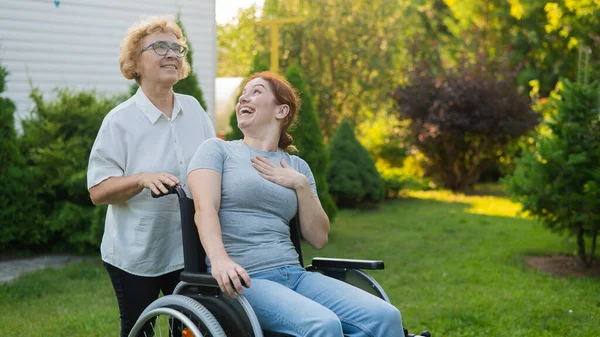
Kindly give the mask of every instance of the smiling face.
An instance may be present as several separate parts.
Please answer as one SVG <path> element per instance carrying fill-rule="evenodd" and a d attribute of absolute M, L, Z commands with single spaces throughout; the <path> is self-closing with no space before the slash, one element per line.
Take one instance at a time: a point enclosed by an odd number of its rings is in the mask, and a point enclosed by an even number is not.
<path fill-rule="evenodd" d="M 289 106 L 286 104 L 279 104 L 268 81 L 260 77 L 253 79 L 246 84 L 236 106 L 236 112 L 238 123 L 238 127 L 243 131 L 262 126 L 270 130 L 275 128 L 279 130 L 281 119 L 285 118 L 289 111 Z"/>
<path fill-rule="evenodd" d="M 172 86 L 178 81 L 181 76 L 183 64 L 183 59 L 176 57 L 175 53 L 171 50 L 164 56 L 158 55 L 151 47 L 140 54 L 136 70 L 139 74 L 141 86 L 148 85 L 161 85 Z M 174 34 L 170 32 L 155 32 L 145 37 L 140 45 L 144 48 L 151 44 L 159 41 L 163 41 L 170 45 L 175 44 L 179 42 Z"/>

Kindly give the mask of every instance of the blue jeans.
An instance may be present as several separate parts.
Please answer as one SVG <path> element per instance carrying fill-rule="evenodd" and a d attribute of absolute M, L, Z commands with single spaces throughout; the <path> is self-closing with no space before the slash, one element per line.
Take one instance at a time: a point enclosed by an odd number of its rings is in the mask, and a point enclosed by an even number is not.
<path fill-rule="evenodd" d="M 353 286 L 315 272 L 308 272 L 300 266 L 287 266 L 256 273 L 251 275 L 251 288 L 245 288 L 243 293 L 253 308 L 263 329 L 297 336 L 324 337 L 360 336 L 377 337 L 404 337 L 400 312 L 395 307 L 381 299 Z"/>

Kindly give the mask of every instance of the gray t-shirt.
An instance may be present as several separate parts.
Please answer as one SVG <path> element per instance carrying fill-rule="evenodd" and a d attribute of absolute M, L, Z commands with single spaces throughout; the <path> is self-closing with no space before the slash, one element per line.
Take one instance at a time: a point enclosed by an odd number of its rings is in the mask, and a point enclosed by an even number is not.
<path fill-rule="evenodd" d="M 288 265 L 299 265 L 298 257 L 290 237 L 290 222 L 298 210 L 297 197 L 295 191 L 269 181 L 259 175 L 258 171 L 251 165 L 251 158 L 261 155 L 280 166 L 281 158 L 296 170 L 307 177 L 314 195 L 317 195 L 315 181 L 308 164 L 301 158 L 288 154 L 280 149 L 275 152 L 270 152 L 254 149 L 240 140 L 226 142 L 217 138 L 211 138 L 202 143 L 189 163 L 188 174 L 197 169 L 211 169 L 216 171 L 222 176 L 221 201 L 219 213 L 223 244 L 230 258 L 244 268 L 250 274 Z M 207 264 L 210 271 L 210 262 L 207 258 Z"/>

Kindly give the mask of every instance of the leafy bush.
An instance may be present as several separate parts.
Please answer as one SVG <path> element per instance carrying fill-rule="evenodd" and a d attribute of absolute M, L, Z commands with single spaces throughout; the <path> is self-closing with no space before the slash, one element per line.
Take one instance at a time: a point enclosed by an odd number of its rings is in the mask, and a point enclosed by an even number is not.
<path fill-rule="evenodd" d="M 424 155 L 414 150 L 411 156 L 405 158 L 400 168 L 391 166 L 385 161 L 378 159 L 376 163 L 377 170 L 380 173 L 383 180 L 386 192 L 386 198 L 391 199 L 400 196 L 400 192 L 403 190 L 429 190 L 437 186 L 429 178 L 424 176 L 424 172 L 421 167 Z"/>
<path fill-rule="evenodd" d="M 302 101 L 301 109 L 298 114 L 296 126 L 291 132 L 294 140 L 293 144 L 297 147 L 299 151 L 297 155 L 304 159 L 310 166 L 314 176 L 317 187 L 318 195 L 322 205 L 330 220 L 333 221 L 337 213 L 337 208 L 330 194 L 327 179 L 327 169 L 329 162 L 328 154 L 323 141 L 323 137 L 316 112 L 313 105 L 312 96 L 307 87 L 299 67 L 295 66 L 291 66 L 286 73 L 286 77 L 290 83 L 297 89 Z"/>
<path fill-rule="evenodd" d="M 477 63 L 472 66 L 467 65 L 455 72 L 448 71 L 440 77 L 434 78 L 425 66 L 418 67 L 410 76 L 410 84 L 397 89 L 394 96 L 400 116 L 410 120 L 410 141 L 427 157 L 426 166 L 426 173 L 444 187 L 454 190 L 464 190 L 471 189 L 487 166 L 495 161 L 498 153 L 532 129 L 537 123 L 537 115 L 530 109 L 530 98 L 520 93 L 514 85 L 515 72 L 505 70 L 500 66 L 495 69 L 491 66 Z"/>
<path fill-rule="evenodd" d="M 369 152 L 372 158 L 377 158 L 377 162 L 385 162 L 386 165 L 393 167 L 401 167 L 409 151 L 406 139 L 408 136 L 408 123 L 398 120 L 397 116 L 392 115 L 386 112 L 370 113 L 371 118 L 357 125 L 357 136 L 362 144 Z"/>
<path fill-rule="evenodd" d="M 372 114 L 373 118 L 363 122 L 357 126 L 357 132 L 361 143 L 369 152 L 372 158 L 376 158 L 375 165 L 383 180 L 386 192 L 386 198 L 395 198 L 399 196 L 401 191 L 406 189 L 417 190 L 429 189 L 429 179 L 423 177 L 423 170 L 419 167 L 422 160 L 422 155 L 419 156 L 420 160 L 416 161 L 416 156 L 419 155 L 418 151 L 414 151 L 409 157 L 410 153 L 407 140 L 408 132 L 408 123 L 405 121 L 401 121 L 395 116 L 385 113 Z"/>
<path fill-rule="evenodd" d="M 43 236 L 43 231 L 36 226 L 40 216 L 37 200 L 28 192 L 28 185 L 31 185 L 31 176 L 25 166 L 25 161 L 19 150 L 15 127 L 14 115 L 16 108 L 13 102 L 8 98 L 0 97 L 0 181 L 2 181 L 2 191 L 0 195 L 0 252 L 6 251 L 16 246 L 39 244 Z M 0 93 L 4 92 L 6 85 L 6 78 L 8 74 L 5 68 L 0 65 Z"/>
<path fill-rule="evenodd" d="M 360 143 L 355 136 L 353 127 L 348 119 L 344 119 L 337 127 L 328 145 L 330 164 L 327 173 L 327 179 L 329 183 L 329 190 L 336 203 L 339 208 L 351 208 L 363 205 L 370 205 L 378 203 L 383 200 L 385 193 L 383 183 L 373 161 L 368 152 Z"/>
<path fill-rule="evenodd" d="M 54 249 L 84 251 L 99 246 L 103 225 L 105 208 L 97 208 L 91 203 L 87 189 L 87 167 L 90 151 L 104 116 L 117 104 L 117 98 L 97 98 L 95 92 L 74 92 L 68 89 L 56 89 L 56 100 L 45 102 L 39 89 L 32 89 L 31 97 L 35 104 L 31 118 L 23 121 L 23 134 L 20 140 L 20 145 L 35 184 L 29 186 L 29 195 L 39 201 L 39 211 L 42 215 L 41 222 L 35 225 L 44 233 L 41 242 Z"/>
<path fill-rule="evenodd" d="M 517 167 L 513 174 L 505 179 L 506 186 L 511 195 L 523 204 L 523 209 L 539 219 L 552 231 L 565 232 L 576 237 L 579 257 L 584 265 L 591 266 L 593 260 L 596 240 L 600 226 L 600 173 L 600 125 L 599 110 L 600 88 L 597 84 L 587 85 L 572 83 L 565 80 L 561 98 L 553 97 L 551 103 L 557 107 L 556 115 L 544 123 L 550 133 L 538 135 L 533 152 L 524 152 L 522 157 L 517 160 Z M 592 239 L 591 251 L 586 251 L 585 238 Z"/>

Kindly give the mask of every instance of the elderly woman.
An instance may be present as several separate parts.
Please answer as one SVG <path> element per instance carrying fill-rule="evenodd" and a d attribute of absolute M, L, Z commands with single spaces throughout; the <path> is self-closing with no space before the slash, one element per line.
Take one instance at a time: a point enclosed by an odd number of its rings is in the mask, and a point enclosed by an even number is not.
<path fill-rule="evenodd" d="M 158 297 L 159 293 L 171 294 L 179 281 L 179 275 L 183 265 L 181 226 L 176 196 L 170 196 L 158 201 L 151 198 L 151 191 L 159 194 L 167 192 L 166 186 L 186 183 L 186 172 L 189 161 L 198 147 L 204 140 L 216 136 L 212 124 L 206 113 L 195 98 L 173 92 L 173 85 L 188 75 L 190 67 L 185 58 L 188 50 L 180 27 L 168 18 L 153 18 L 131 27 L 121 45 L 120 68 L 124 78 L 134 79 L 140 86 L 136 94 L 109 112 L 102 123 L 90 155 L 87 179 L 92 202 L 96 205 L 108 204 L 104 234 L 101 245 L 101 255 L 112 282 L 120 310 L 122 337 L 126 336 L 145 307 Z"/>
<path fill-rule="evenodd" d="M 238 124 L 244 135 L 243 140 L 226 142 L 216 138 L 208 140 L 202 144 L 190 162 L 188 182 L 195 204 L 195 219 L 202 244 L 207 254 L 209 269 L 223 291 L 233 297 L 243 292 L 256 313 L 263 329 L 299 336 L 324 337 L 361 336 L 381 337 L 404 336 L 400 312 L 390 304 L 364 291 L 319 273 L 308 272 L 300 266 L 290 235 L 289 221 L 298 213 L 302 235 L 314 247 L 320 249 L 327 244 L 330 224 L 318 198 L 314 179 L 308 164 L 298 156 L 288 154 L 285 150 L 293 149 L 292 138 L 286 131 L 294 120 L 299 108 L 299 100 L 293 88 L 285 79 L 271 72 L 263 72 L 251 76 L 246 82 L 236 108 Z M 240 277 L 248 288 L 243 290 Z"/>

